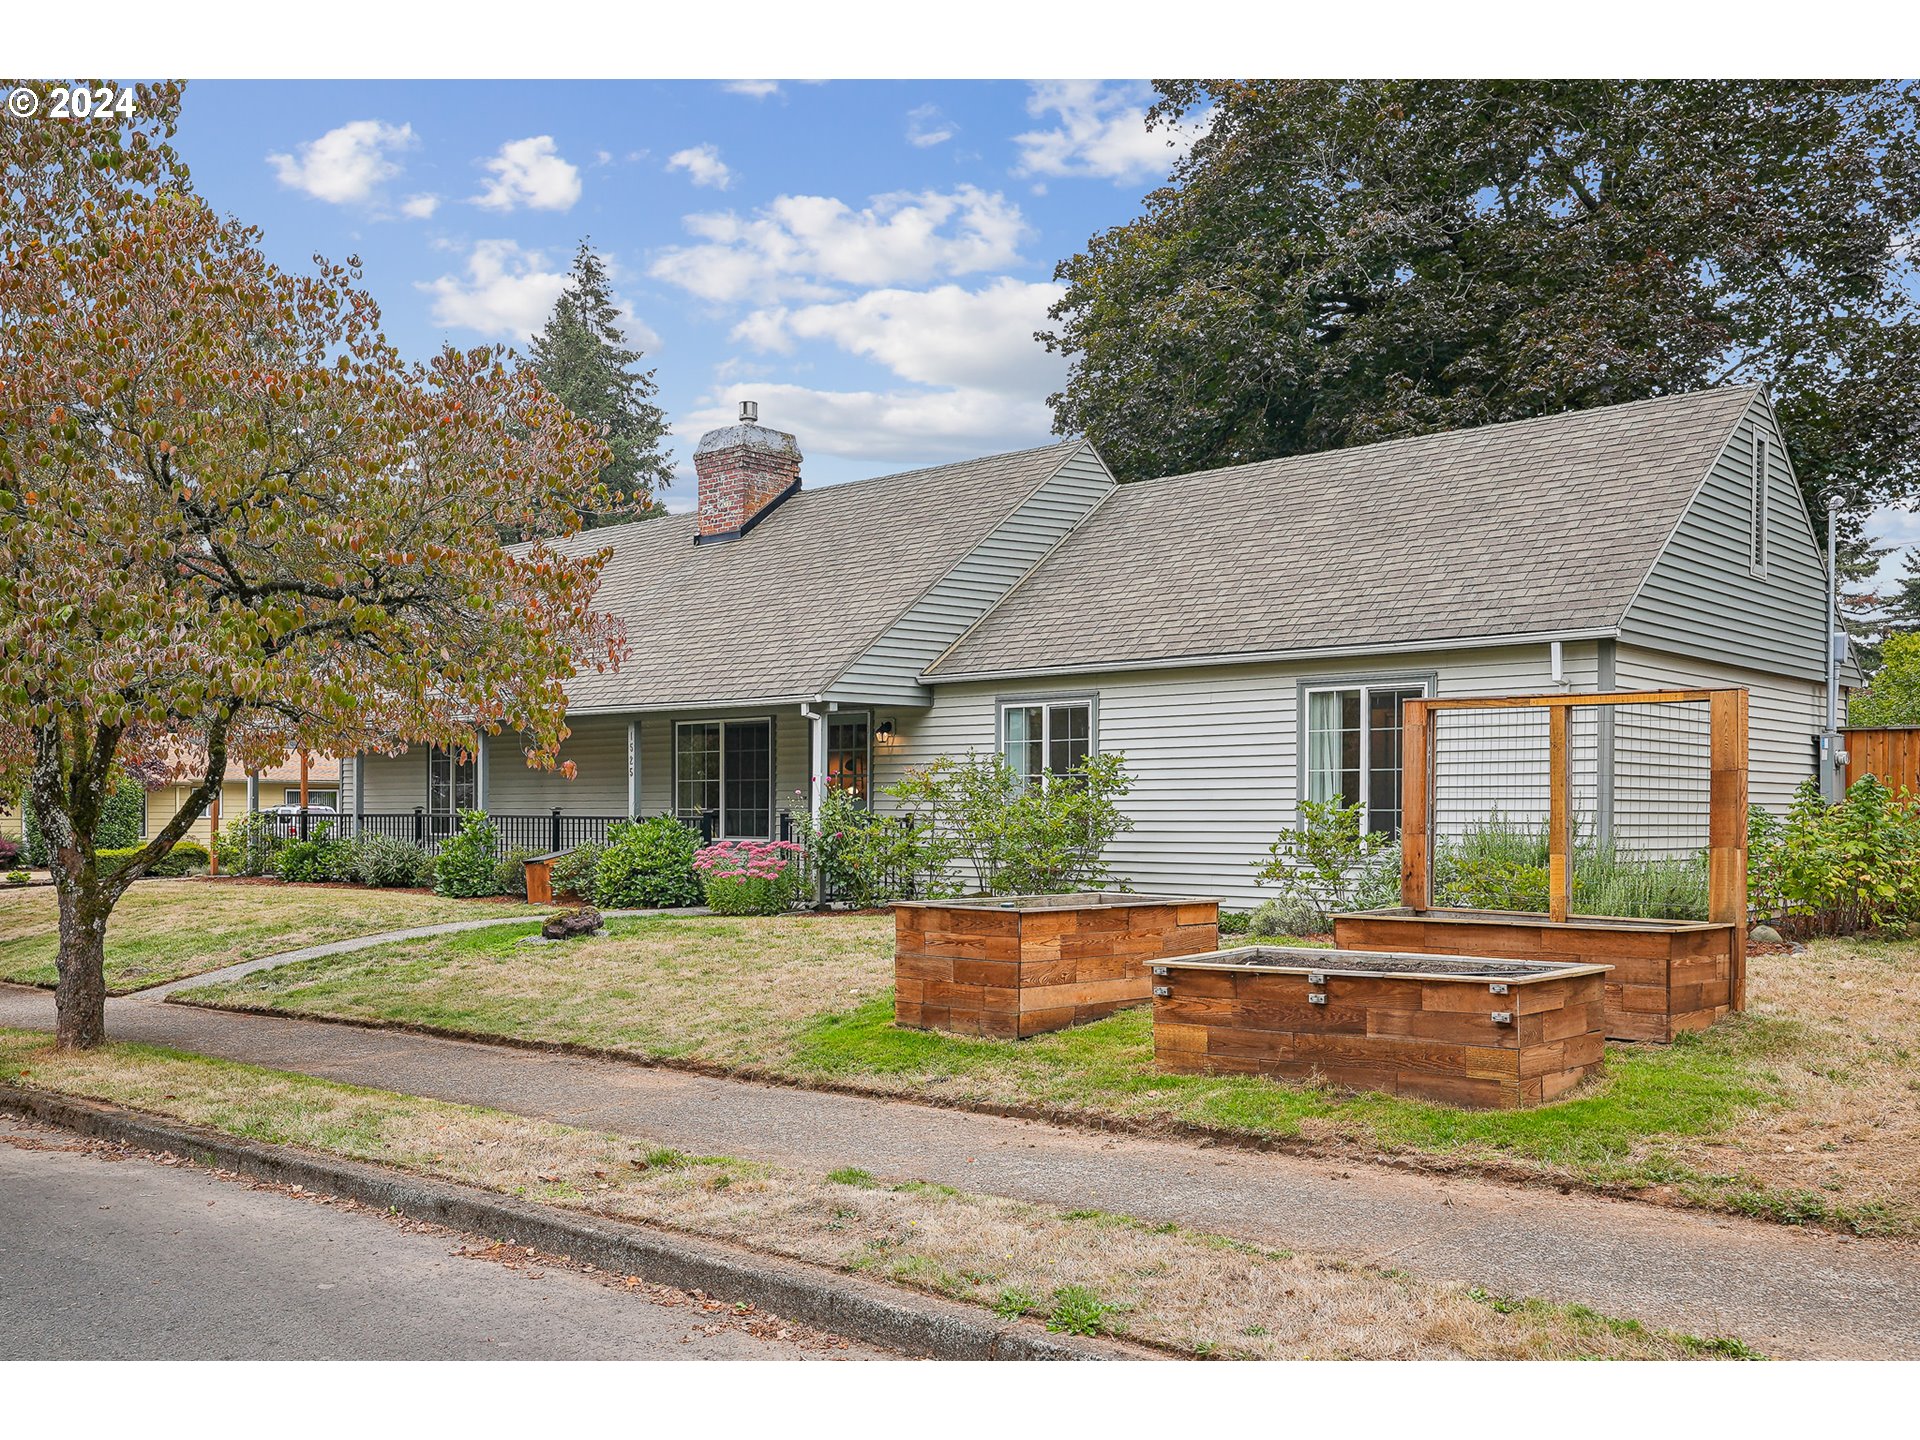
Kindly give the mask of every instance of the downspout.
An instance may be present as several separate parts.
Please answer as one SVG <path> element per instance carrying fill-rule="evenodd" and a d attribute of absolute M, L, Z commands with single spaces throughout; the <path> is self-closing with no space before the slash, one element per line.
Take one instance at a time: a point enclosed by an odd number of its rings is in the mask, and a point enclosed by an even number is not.
<path fill-rule="evenodd" d="M 809 753 L 810 759 L 809 814 L 814 826 L 818 826 L 824 794 L 826 778 L 826 715 L 811 707 L 820 701 L 816 701 L 800 704 L 799 714 L 809 722 Z"/>

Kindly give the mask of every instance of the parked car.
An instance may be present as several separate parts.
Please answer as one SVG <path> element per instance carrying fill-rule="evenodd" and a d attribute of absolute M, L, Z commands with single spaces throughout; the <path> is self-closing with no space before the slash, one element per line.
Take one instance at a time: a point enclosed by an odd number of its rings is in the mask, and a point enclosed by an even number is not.
<path fill-rule="evenodd" d="M 300 832 L 299 823 L 300 807 L 296 805 L 282 805 L 266 811 L 274 835 L 289 838 L 297 838 Z M 316 827 L 324 821 L 331 822 L 337 818 L 338 813 L 334 807 L 325 805 L 308 805 L 307 810 L 309 835 L 313 834 Z"/>

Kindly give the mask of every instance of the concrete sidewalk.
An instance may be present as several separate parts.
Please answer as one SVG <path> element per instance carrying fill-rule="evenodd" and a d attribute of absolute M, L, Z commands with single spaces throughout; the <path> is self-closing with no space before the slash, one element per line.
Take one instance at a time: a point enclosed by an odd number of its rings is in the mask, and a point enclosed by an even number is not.
<path fill-rule="evenodd" d="M 1604 1312 L 1703 1335 L 1731 1334 L 1772 1355 L 1920 1359 L 1920 1248 L 1905 1242 L 1866 1241 L 1658 1206 L 1349 1163 L 1089 1132 L 884 1100 L 761 1085 L 627 1063 L 569 1057 L 303 1020 L 233 1014 L 130 997 L 108 1004 L 112 1036 L 625 1134 L 692 1151 L 766 1160 L 817 1173 L 852 1164 L 884 1177 L 922 1179 L 1069 1208 L 1099 1208 L 1303 1250 L 1331 1252 L 1510 1294 L 1584 1303 Z M 51 994 L 0 985 L 0 1027 L 51 1029 Z"/>

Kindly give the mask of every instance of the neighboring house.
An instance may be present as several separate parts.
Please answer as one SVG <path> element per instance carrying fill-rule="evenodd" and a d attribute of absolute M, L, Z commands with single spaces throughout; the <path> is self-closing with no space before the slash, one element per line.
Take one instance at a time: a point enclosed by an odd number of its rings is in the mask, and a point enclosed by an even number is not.
<path fill-rule="evenodd" d="M 1117 486 L 1089 443 L 1075 442 L 802 492 L 794 437 L 744 421 L 699 442 L 699 511 L 593 532 L 566 545 L 612 548 L 599 599 L 626 621 L 632 655 L 619 672 L 575 680 L 565 749 L 576 778 L 527 769 L 510 737 L 488 737 L 471 758 L 427 748 L 342 762 L 343 808 L 374 816 L 421 812 L 441 830 L 462 807 L 528 815 L 705 817 L 720 835 L 772 836 L 822 781 L 856 787 L 885 809 L 884 786 L 940 755 L 1000 750 L 1028 777 L 1064 768 L 1091 750 L 1124 752 L 1135 788 L 1124 804 L 1137 827 L 1114 845 L 1114 869 L 1139 888 L 1205 890 L 1242 904 L 1259 900 L 1251 867 L 1305 796 L 1360 802 L 1373 829 L 1397 828 L 1399 705 L 1409 696 L 1745 685 L 1751 692 L 1754 802 L 1779 808 L 1812 769 L 1824 713 L 1825 567 L 1769 403 L 1759 387 L 1732 388 Z"/>
<path fill-rule="evenodd" d="M 250 808 L 267 810 L 300 803 L 301 764 L 297 755 L 280 765 L 251 777 L 237 765 L 229 765 L 220 793 L 221 821 L 223 828 Z M 194 781 L 160 786 L 148 791 L 143 837 L 175 816 L 195 788 Z M 308 804 L 338 808 L 340 765 L 333 757 L 309 756 L 307 768 Z M 184 839 L 206 845 L 211 834 L 211 809 L 193 822 Z"/>
<path fill-rule="evenodd" d="M 223 825 L 247 808 L 267 809 L 300 803 L 301 763 L 296 755 L 281 765 L 251 778 L 238 766 L 230 765 L 224 779 L 221 796 Z M 147 791 L 141 831 L 142 838 L 177 814 L 195 787 L 193 782 L 156 785 Z M 308 805 L 339 808 L 340 764 L 330 756 L 309 756 L 307 773 Z M 22 833 L 18 806 L 0 807 L 0 837 L 18 840 Z M 203 813 L 190 827 L 184 839 L 206 845 L 211 833 L 211 813 Z M 248 784 L 257 779 L 257 796 Z"/>

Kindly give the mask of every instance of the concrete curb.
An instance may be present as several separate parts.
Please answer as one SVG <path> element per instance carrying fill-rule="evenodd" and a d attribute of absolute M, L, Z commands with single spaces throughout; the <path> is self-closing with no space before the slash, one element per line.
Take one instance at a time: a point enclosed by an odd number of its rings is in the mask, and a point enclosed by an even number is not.
<path fill-rule="evenodd" d="M 417 1177 L 370 1164 L 239 1139 L 213 1130 L 27 1087 L 0 1087 L 0 1110 L 97 1138 L 181 1155 L 273 1183 L 300 1185 L 459 1230 L 571 1257 L 611 1272 L 739 1301 L 852 1339 L 940 1360 L 1140 1360 L 1166 1357 L 1114 1342 L 1046 1333 L 1031 1324 L 1001 1320 L 974 1307 L 908 1292 L 874 1281 L 697 1238 L 566 1212 L 456 1184 Z"/>

